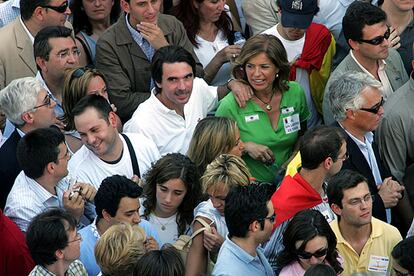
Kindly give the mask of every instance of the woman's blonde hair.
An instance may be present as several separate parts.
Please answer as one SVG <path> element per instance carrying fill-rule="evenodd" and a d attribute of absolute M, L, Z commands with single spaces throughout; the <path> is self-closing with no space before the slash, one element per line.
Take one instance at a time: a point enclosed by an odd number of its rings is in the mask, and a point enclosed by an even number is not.
<path fill-rule="evenodd" d="M 206 117 L 199 122 L 196 127 L 191 140 L 187 154 L 187 155 L 196 165 L 199 175 L 203 174 L 208 164 L 212 162 L 218 155 L 228 153 L 231 149 L 237 145 L 236 135 L 237 129 L 236 122 L 231 119 L 223 117 Z"/>
<path fill-rule="evenodd" d="M 98 264 L 101 269 L 103 275 L 121 275 L 125 276 L 133 274 L 134 267 L 138 259 L 146 253 L 144 243 L 146 239 L 146 235 L 143 229 L 137 225 L 132 226 L 128 224 L 117 224 L 110 227 L 101 237 L 98 241 L 95 247 L 95 257 Z"/>
<path fill-rule="evenodd" d="M 66 125 L 66 130 L 74 130 L 75 128 L 72 114 L 72 110 L 77 103 L 82 98 L 87 95 L 87 91 L 90 81 L 97 76 L 102 78 L 104 82 L 106 82 L 103 74 L 97 70 L 92 68 L 85 68 L 80 67 L 66 70 L 65 74 L 65 78 L 62 97 L 62 106 L 64 111 L 64 115 L 62 120 Z"/>
<path fill-rule="evenodd" d="M 204 174 L 201 179 L 202 183 L 203 192 L 206 193 L 209 189 L 213 192 L 219 189 L 227 188 L 229 190 L 233 187 L 237 185 L 247 185 L 250 183 L 251 175 L 244 161 L 239 157 L 233 155 L 227 154 L 221 154 L 212 162 L 208 165 Z"/>

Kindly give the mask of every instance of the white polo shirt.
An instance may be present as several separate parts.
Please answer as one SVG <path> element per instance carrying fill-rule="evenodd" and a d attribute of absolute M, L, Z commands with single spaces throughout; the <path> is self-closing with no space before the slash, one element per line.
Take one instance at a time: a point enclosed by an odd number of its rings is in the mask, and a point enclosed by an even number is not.
<path fill-rule="evenodd" d="M 147 137 L 155 143 L 161 155 L 178 152 L 184 154 L 186 154 L 195 128 L 198 122 L 207 116 L 207 113 L 215 108 L 218 102 L 217 87 L 209 86 L 202 78 L 195 78 L 193 84 L 193 89 L 189 100 L 184 107 L 184 118 L 173 110 L 169 109 L 163 104 L 159 100 L 155 95 L 155 89 L 152 90 L 150 98 L 138 106 L 132 117 L 124 126 L 124 131 L 131 133 L 140 133 Z"/>

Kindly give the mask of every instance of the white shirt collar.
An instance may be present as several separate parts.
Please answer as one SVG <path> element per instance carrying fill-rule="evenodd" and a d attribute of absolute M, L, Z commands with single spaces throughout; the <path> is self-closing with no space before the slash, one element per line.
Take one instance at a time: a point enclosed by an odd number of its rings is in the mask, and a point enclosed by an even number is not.
<path fill-rule="evenodd" d="M 29 37 L 30 41 L 31 39 L 32 44 L 34 44 L 34 38 L 27 28 L 22 20 L 21 16 L 19 16 L 20 23 L 22 24 L 23 28 Z"/>

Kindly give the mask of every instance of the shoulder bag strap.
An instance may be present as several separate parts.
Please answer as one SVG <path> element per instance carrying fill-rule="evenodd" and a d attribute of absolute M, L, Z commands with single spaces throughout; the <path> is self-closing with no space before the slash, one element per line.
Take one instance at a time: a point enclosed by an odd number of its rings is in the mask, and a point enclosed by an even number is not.
<path fill-rule="evenodd" d="M 191 241 L 192 241 L 194 237 L 195 237 L 199 234 L 204 231 L 211 231 L 211 227 L 210 224 L 209 224 L 201 218 L 200 217 L 196 217 L 193 222 L 194 223 L 196 221 L 203 225 L 203 227 L 199 229 L 192 234 L 190 238 L 186 243 L 185 245 L 186 245 Z"/>
<path fill-rule="evenodd" d="M 129 152 L 132 164 L 133 169 L 133 173 L 139 177 L 140 179 L 141 177 L 140 172 L 136 156 L 135 152 L 131 143 L 127 135 L 123 134 L 121 134 L 125 140 L 128 147 Z"/>

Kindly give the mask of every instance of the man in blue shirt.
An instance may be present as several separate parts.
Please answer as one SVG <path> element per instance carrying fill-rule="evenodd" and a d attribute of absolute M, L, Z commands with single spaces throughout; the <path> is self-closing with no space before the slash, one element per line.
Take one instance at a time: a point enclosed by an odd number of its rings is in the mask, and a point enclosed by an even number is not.
<path fill-rule="evenodd" d="M 84 265 L 89 275 L 95 276 L 99 274 L 100 269 L 96 262 L 94 252 L 94 248 L 97 241 L 106 230 L 111 226 L 118 223 L 137 224 L 144 229 L 147 236 L 147 240 L 145 244 L 147 250 L 153 250 L 158 249 L 158 245 L 160 241 L 158 234 L 148 221 L 140 219 L 139 212 L 140 205 L 139 198 L 142 193 L 142 188 L 132 181 L 124 176 L 115 175 L 105 178 L 102 182 L 95 197 L 95 205 L 97 216 L 96 220 L 90 225 L 79 231 L 82 236 L 81 250 L 80 259 Z"/>
<path fill-rule="evenodd" d="M 270 200 L 270 195 L 275 191 L 275 186 L 264 184 L 252 184 L 247 186 L 238 186 L 233 188 L 228 194 L 225 201 L 225 218 L 229 233 L 221 247 L 212 275 L 233 275 L 237 276 L 246 275 L 274 275 L 273 271 L 264 254 L 260 244 L 265 242 L 270 238 L 275 217 L 273 206 Z"/>

